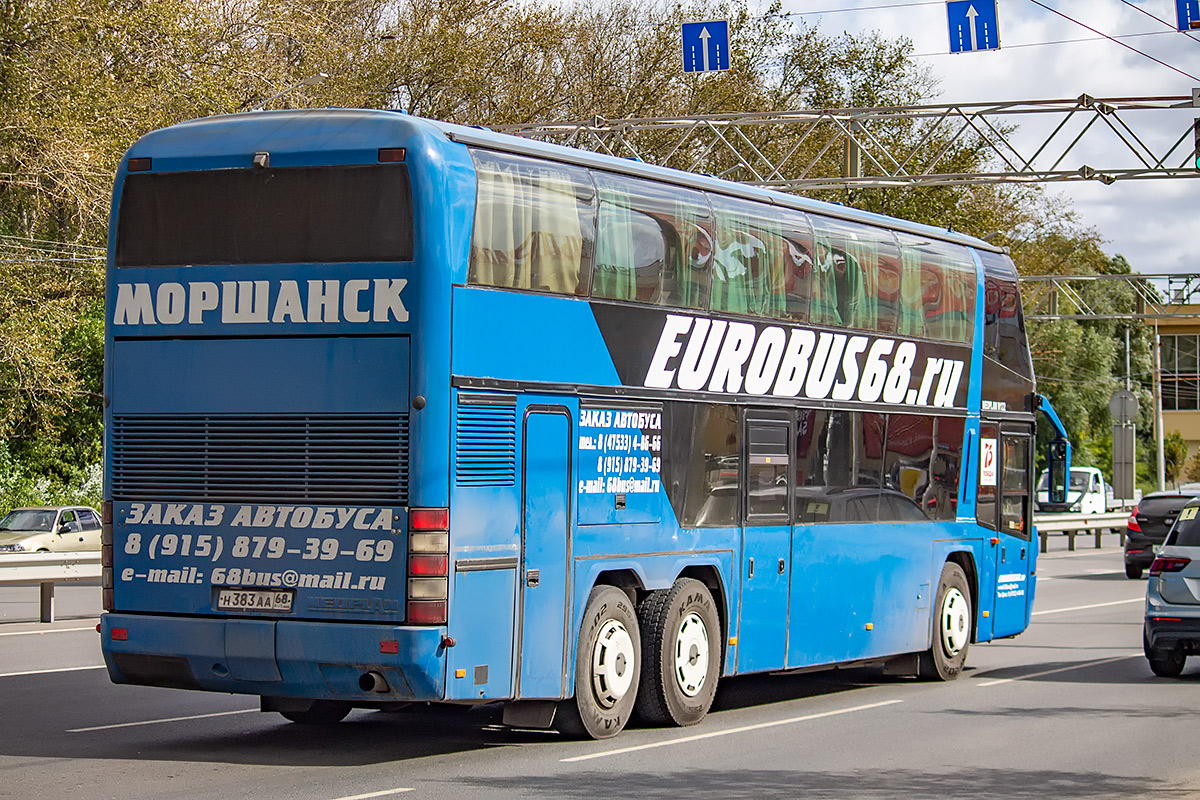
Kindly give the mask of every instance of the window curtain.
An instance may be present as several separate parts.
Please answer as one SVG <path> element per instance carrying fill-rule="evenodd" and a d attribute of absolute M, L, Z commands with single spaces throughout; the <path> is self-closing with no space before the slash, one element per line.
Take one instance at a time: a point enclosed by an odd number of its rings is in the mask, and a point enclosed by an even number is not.
<path fill-rule="evenodd" d="M 782 318 L 786 310 L 786 283 L 784 249 L 781 226 L 762 216 L 754 218 L 736 204 L 714 200 L 716 243 L 714 253 L 711 303 L 714 309 L 738 313 Z"/>
<path fill-rule="evenodd" d="M 505 288 L 530 289 L 565 294 L 587 294 L 588 272 L 584 242 L 591 239 L 589 204 L 580 201 L 578 181 L 565 169 L 557 169 L 544 163 L 504 158 L 497 155 L 476 153 L 477 199 L 468 279 L 471 283 Z"/>

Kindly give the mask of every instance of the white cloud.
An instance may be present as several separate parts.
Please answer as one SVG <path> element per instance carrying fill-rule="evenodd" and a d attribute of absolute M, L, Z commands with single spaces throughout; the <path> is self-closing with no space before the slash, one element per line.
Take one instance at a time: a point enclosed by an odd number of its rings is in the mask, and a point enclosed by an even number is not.
<path fill-rule="evenodd" d="M 879 31 L 887 36 L 911 38 L 917 55 L 939 81 L 939 102 L 960 103 L 1062 99 L 1088 94 L 1097 97 L 1189 96 L 1199 82 L 1039 7 L 1029 0 L 998 0 L 1001 50 L 950 55 L 946 6 L 941 2 L 805 17 L 826 33 Z M 1091 182 L 1058 183 L 1048 189 L 1072 201 L 1083 225 L 1095 228 L 1106 241 L 1106 252 L 1122 254 L 1141 272 L 1200 272 L 1194 241 L 1200 209 L 1200 180 L 1194 179 L 1123 181 L 1108 186 Z M 1174 7 L 1171 0 L 1136 0 L 1134 7 L 1120 0 L 1044 1 L 1048 5 L 1107 35 L 1148 34 L 1119 40 L 1183 72 L 1200 77 L 1200 36 L 1174 32 Z M 1163 150 L 1188 130 L 1199 109 L 1164 112 L 1129 112 L 1128 124 L 1153 147 Z M 1094 128 L 1061 165 L 1070 168 L 1084 162 L 1097 167 L 1132 168 L 1136 165 L 1113 133 L 1097 136 Z M 1014 119 L 1022 128 L 1016 139 L 1030 153 L 1046 136 L 1049 117 Z M 821 9 L 881 6 L 888 0 L 823 0 Z M 783 11 L 804 13 L 815 4 L 801 0 L 783 0 Z M 1179 166 L 1185 151 L 1179 150 L 1168 166 Z M 1155 21 L 1139 8 L 1167 23 Z M 1184 150 L 1191 151 L 1190 134 Z"/>

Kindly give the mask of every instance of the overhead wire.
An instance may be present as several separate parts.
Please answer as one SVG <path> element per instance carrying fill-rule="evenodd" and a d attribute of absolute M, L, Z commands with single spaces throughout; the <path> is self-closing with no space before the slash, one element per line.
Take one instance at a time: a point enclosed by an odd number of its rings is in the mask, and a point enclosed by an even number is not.
<path fill-rule="evenodd" d="M 1008 45 L 1005 49 L 1013 49 L 1075 43 L 1102 39 L 1110 41 L 1156 63 L 1195 81 L 1200 81 L 1199 77 L 1172 65 L 1121 41 L 1121 39 L 1152 35 L 1159 35 L 1158 32 L 1116 35 L 1109 35 L 1086 24 L 1037 0 L 1029 0 L 1034 4 L 1096 34 L 1097 38 L 1072 39 L 1047 42 L 1036 42 L 1013 45 Z M 855 7 L 779 13 L 779 17 L 800 17 L 820 15 L 936 5 L 945 5 L 944 0 L 919 0 L 915 2 L 907 2 Z M 1123 4 L 1128 5 L 1154 20 L 1167 26 L 1172 32 L 1179 32 L 1173 24 L 1156 16 L 1127 0 L 1118 0 Z M 931 57 L 951 54 L 946 52 L 914 54 L 915 58 Z M 1185 31 L 1189 39 L 1200 41 Z"/>
<path fill-rule="evenodd" d="M 1200 77 L 1187 72 L 1127 44 L 1084 23 L 1037 0 L 1028 0 L 1032 3 L 1098 35 L 1175 72 L 1200 83 Z"/>

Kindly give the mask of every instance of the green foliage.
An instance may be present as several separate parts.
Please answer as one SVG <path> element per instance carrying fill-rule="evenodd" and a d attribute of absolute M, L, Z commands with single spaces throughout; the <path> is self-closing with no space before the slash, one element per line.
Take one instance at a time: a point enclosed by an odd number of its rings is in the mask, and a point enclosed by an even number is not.
<path fill-rule="evenodd" d="M 1180 432 L 1172 430 L 1166 433 L 1164 437 L 1165 476 L 1168 484 L 1176 484 L 1182 472 L 1187 456 L 1187 444 Z"/>
<path fill-rule="evenodd" d="M 519 122 L 904 105 L 930 101 L 937 86 L 915 59 L 911 42 L 874 33 L 830 35 L 782 16 L 779 0 L 759 11 L 741 0 L 640 3 L 629 0 L 588 0 L 576 5 L 516 0 L 0 0 L 0 444 L 0 482 L 6 504 L 88 495 L 102 440 L 103 249 L 106 242 L 112 177 L 125 150 L 145 132 L 191 118 L 256 108 L 333 107 L 391 108 L 448 121 L 492 126 Z M 1036 187 L 975 186 L 826 192 L 824 199 L 976 234 L 1010 246 L 1023 273 L 1129 271 L 1129 264 L 1104 256 L 1097 233 L 1081 230 L 1059 202 Z M 1123 367 L 1121 330 L 1113 323 L 1031 323 L 1038 378 L 1070 425 L 1079 463 L 1103 463 L 1106 457 L 1107 400 Z M 970 173 L 986 166 L 982 141 L 950 140 L 932 124 L 896 118 L 864 132 L 894 147 L 923 142 L 911 170 L 930 166 Z M 684 20 L 730 19 L 733 68 L 716 75 L 685 75 L 679 68 L 678 25 Z M 766 126 L 745 135 L 771 159 L 791 154 L 788 168 L 812 162 L 825 174 L 837 174 L 841 143 Z M 748 180 L 743 165 L 695 140 L 677 148 L 670 164 Z M 1149 350 L 1144 329 L 1134 327 L 1134 373 L 1149 373 Z M 645 157 L 665 157 L 668 141 L 649 134 L 636 145 Z M 1138 385 L 1143 411 L 1138 430 L 1149 435 L 1149 395 Z M 329 76 L 320 83 L 301 83 L 319 73 Z"/>

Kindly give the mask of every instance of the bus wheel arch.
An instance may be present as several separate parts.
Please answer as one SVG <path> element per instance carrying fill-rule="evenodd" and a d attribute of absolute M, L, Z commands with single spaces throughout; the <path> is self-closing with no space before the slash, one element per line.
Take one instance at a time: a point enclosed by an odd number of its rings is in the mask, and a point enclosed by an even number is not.
<path fill-rule="evenodd" d="M 631 603 L 636 607 L 638 601 L 645 591 L 645 585 L 641 576 L 633 569 L 604 570 L 597 575 L 589 592 L 593 591 L 596 587 L 601 585 L 610 586 L 621 590 L 628 596 Z"/>
<path fill-rule="evenodd" d="M 969 551 L 957 551 L 947 555 L 947 562 L 957 564 L 964 574 L 970 594 L 969 598 L 971 605 L 971 614 L 970 621 L 971 625 L 970 642 L 975 643 L 979 642 L 977 634 L 978 614 L 978 600 L 980 596 L 978 582 L 978 575 L 973 554 Z"/>

